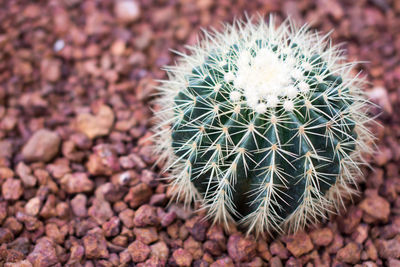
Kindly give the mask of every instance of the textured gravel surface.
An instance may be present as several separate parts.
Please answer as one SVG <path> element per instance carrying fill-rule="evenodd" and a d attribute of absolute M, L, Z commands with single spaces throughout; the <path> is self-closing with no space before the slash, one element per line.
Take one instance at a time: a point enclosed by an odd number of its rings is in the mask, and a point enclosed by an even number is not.
<path fill-rule="evenodd" d="M 179 0 L 61 1 L 22 1 L 2 0 L 0 6 L 0 266 L 269 266 L 400 266 L 400 114 L 400 0 L 345 1 L 323 0 L 280 1 L 272 0 L 246 1 Z M 152 115 L 150 101 L 157 79 L 166 78 L 161 66 L 174 63 L 174 56 L 168 49 L 184 51 L 184 43 L 194 44 L 201 27 L 221 29 L 221 21 L 231 22 L 234 16 L 241 17 L 245 11 L 250 15 L 273 13 L 282 18 L 289 14 L 300 23 L 309 22 L 316 29 L 326 32 L 333 29 L 332 37 L 335 43 L 343 42 L 351 60 L 369 61 L 358 66 L 370 83 L 367 89 L 372 100 L 382 108 L 373 110 L 382 126 L 375 129 L 379 151 L 369 160 L 374 171 L 365 168 L 365 180 L 360 186 L 360 193 L 340 216 L 332 216 L 331 220 L 298 234 L 269 240 L 246 237 L 235 229 L 229 234 L 201 219 L 203 215 L 184 210 L 180 203 L 167 206 L 171 191 L 160 179 L 159 167 L 151 168 L 157 158 L 151 154 L 150 132 Z"/>

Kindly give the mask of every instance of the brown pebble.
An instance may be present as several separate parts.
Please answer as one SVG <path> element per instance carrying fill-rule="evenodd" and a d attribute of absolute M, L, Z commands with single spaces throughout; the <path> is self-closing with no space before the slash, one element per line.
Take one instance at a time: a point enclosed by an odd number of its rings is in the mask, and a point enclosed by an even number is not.
<path fill-rule="evenodd" d="M 361 250 L 360 245 L 354 242 L 350 242 L 344 247 L 338 251 L 336 256 L 338 260 L 342 262 L 354 264 L 358 262 L 359 262 L 361 255 Z"/>
<path fill-rule="evenodd" d="M 2 244 L 10 242 L 14 239 L 14 235 L 13 234 L 9 229 L 5 228 L 0 228 L 0 244 Z"/>
<path fill-rule="evenodd" d="M 51 266 L 58 263 L 59 262 L 53 242 L 49 239 L 44 237 L 38 240 L 33 250 L 27 257 L 27 259 L 31 262 L 33 266 L 41 266 L 46 267 Z"/>
<path fill-rule="evenodd" d="M 150 198 L 152 194 L 152 190 L 151 189 L 148 185 L 143 183 L 139 183 L 139 184 L 131 188 L 130 189 L 127 195 L 125 196 L 124 201 L 128 202 L 130 207 L 132 208 L 136 208 L 141 205 L 149 201 Z"/>
<path fill-rule="evenodd" d="M 320 228 L 322 229 L 317 229 L 311 232 L 310 235 L 311 238 L 314 244 L 318 246 L 327 246 L 332 242 L 333 238 L 333 234 L 331 229 L 329 228 Z"/>
<path fill-rule="evenodd" d="M 95 115 L 90 114 L 86 113 L 79 114 L 76 120 L 78 130 L 84 134 L 91 139 L 102 136 L 108 135 L 114 122 L 114 113 L 112 109 L 106 105 L 99 106 L 100 107 Z"/>
<path fill-rule="evenodd" d="M 94 183 L 88 177 L 86 173 L 81 172 L 77 172 L 77 173 L 68 174 L 64 175 L 60 182 L 62 187 L 67 193 L 71 194 L 88 192 L 92 191 L 94 187 Z"/>
<path fill-rule="evenodd" d="M 93 205 L 89 208 L 88 213 L 99 225 L 101 225 L 111 218 L 113 215 L 113 211 L 110 204 L 106 201 L 101 199 L 94 198 Z"/>
<path fill-rule="evenodd" d="M 135 0 L 119 0 L 115 2 L 114 8 L 114 12 L 116 16 L 119 21 L 124 23 L 128 23 L 132 22 L 136 20 L 140 17 L 140 8 L 139 3 Z"/>
<path fill-rule="evenodd" d="M 193 260 L 197 260 L 200 259 L 203 255 L 202 244 L 194 239 L 193 237 L 189 236 L 184 242 L 182 247 L 192 255 Z"/>
<path fill-rule="evenodd" d="M 150 253 L 151 250 L 150 247 L 139 240 L 137 240 L 130 244 L 127 249 L 130 254 L 132 261 L 136 263 L 145 261 Z"/>
<path fill-rule="evenodd" d="M 16 172 L 17 174 L 21 179 L 25 187 L 32 187 L 36 185 L 37 180 L 35 176 L 31 174 L 31 168 L 21 161 L 22 162 L 19 162 L 16 168 Z"/>
<path fill-rule="evenodd" d="M 159 259 L 165 264 L 167 261 L 169 253 L 169 249 L 166 243 L 162 241 L 160 241 L 150 246 L 151 251 L 150 256 L 151 257 L 153 257 Z"/>
<path fill-rule="evenodd" d="M 121 220 L 124 226 L 126 226 L 128 228 L 132 228 L 134 225 L 133 219 L 135 214 L 136 213 L 132 210 L 130 209 L 126 209 L 119 213 L 119 217 Z"/>
<path fill-rule="evenodd" d="M 87 198 L 86 195 L 82 194 L 77 194 L 70 202 L 72 210 L 75 216 L 80 217 L 86 217 L 87 215 L 87 210 L 86 206 L 87 202 Z"/>
<path fill-rule="evenodd" d="M 23 193 L 23 188 L 21 184 L 21 181 L 17 179 L 8 178 L 2 185 L 2 196 L 7 200 L 18 200 L 21 196 Z"/>
<path fill-rule="evenodd" d="M 304 232 L 298 232 L 296 234 L 284 237 L 283 240 L 286 244 L 287 249 L 296 257 L 298 257 L 304 254 L 309 252 L 313 249 L 313 245 L 309 236 Z"/>
<path fill-rule="evenodd" d="M 101 232 L 102 231 L 92 231 L 83 237 L 83 242 L 85 249 L 85 254 L 88 259 L 94 259 L 107 258 L 109 257 L 109 253 L 107 249 L 107 247 L 106 240 Z"/>
<path fill-rule="evenodd" d="M 136 236 L 137 240 L 139 240 L 146 244 L 150 244 L 158 240 L 158 235 L 155 227 L 148 227 L 146 228 L 134 228 L 133 231 Z"/>
<path fill-rule="evenodd" d="M 256 248 L 257 246 L 255 240 L 251 238 L 245 237 L 239 234 L 234 234 L 229 237 L 227 247 L 228 253 L 231 258 L 236 262 L 248 261 L 254 257 L 256 253 Z"/>
<path fill-rule="evenodd" d="M 400 256 L 400 236 L 396 236 L 395 238 L 389 240 L 385 240 L 377 239 L 375 243 L 379 256 L 385 259 L 394 258 L 399 258 Z"/>
<path fill-rule="evenodd" d="M 104 230 L 104 235 L 107 237 L 112 237 L 117 235 L 120 231 L 120 219 L 117 217 L 113 216 L 106 222 L 102 225 L 102 229 Z"/>
<path fill-rule="evenodd" d="M 173 252 L 172 257 L 174 258 L 175 262 L 178 266 L 181 266 L 186 267 L 191 265 L 193 259 L 191 254 L 187 251 L 185 249 L 179 248 Z"/>
<path fill-rule="evenodd" d="M 390 212 L 390 205 L 388 201 L 381 197 L 376 195 L 377 196 L 372 196 L 365 199 L 359 204 L 360 209 L 362 209 L 368 217 L 363 217 L 365 221 L 370 223 L 372 222 L 381 221 L 385 222 L 388 220 Z"/>
<path fill-rule="evenodd" d="M 135 225 L 135 226 L 140 227 L 149 226 L 153 226 L 159 223 L 158 216 L 157 218 L 156 208 L 153 206 L 147 205 L 143 205 L 135 212 L 135 216 L 133 221 Z"/>
<path fill-rule="evenodd" d="M 38 197 L 33 197 L 35 198 L 31 198 L 26 204 L 25 207 L 25 211 L 28 215 L 35 216 L 38 214 L 41 206 L 41 199 Z"/>
<path fill-rule="evenodd" d="M 22 154 L 25 160 L 30 161 L 40 161 L 47 162 L 54 158 L 58 154 L 61 140 L 58 134 L 49 130 L 45 129 L 40 129 L 33 134 L 25 145 L 22 150 Z"/>
<path fill-rule="evenodd" d="M 224 258 L 219 259 L 215 261 L 215 262 L 210 265 L 210 267 L 233 267 L 235 266 L 231 258 L 228 257 L 224 257 Z"/>

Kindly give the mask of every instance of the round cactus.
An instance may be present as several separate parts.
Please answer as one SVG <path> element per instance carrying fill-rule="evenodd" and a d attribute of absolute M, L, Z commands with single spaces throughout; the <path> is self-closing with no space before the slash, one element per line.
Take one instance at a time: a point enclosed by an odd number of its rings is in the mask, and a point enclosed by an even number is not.
<path fill-rule="evenodd" d="M 327 35 L 323 36 L 304 27 L 298 29 L 289 20 L 277 27 L 272 17 L 268 24 L 260 19 L 257 23 L 237 21 L 232 25 L 228 25 L 223 33 L 215 32 L 205 32 L 205 38 L 198 46 L 190 47 L 191 55 L 179 54 L 181 59 L 176 66 L 168 67 L 169 80 L 162 81 L 160 88 L 161 96 L 156 100 L 161 109 L 156 115 L 159 120 L 156 130 L 158 153 L 167 160 L 166 167 L 173 173 L 170 177 L 179 198 L 183 198 L 187 204 L 196 199 L 208 210 L 208 216 L 216 222 L 235 222 L 245 226 L 249 232 L 268 233 L 275 231 L 295 231 L 326 216 L 327 212 L 334 211 L 343 198 L 353 193 L 363 159 L 362 154 L 368 151 L 371 135 L 366 126 L 370 118 L 365 114 L 369 104 L 361 92 L 363 80 L 350 74 L 356 63 L 345 63 L 341 50 L 331 44 Z"/>

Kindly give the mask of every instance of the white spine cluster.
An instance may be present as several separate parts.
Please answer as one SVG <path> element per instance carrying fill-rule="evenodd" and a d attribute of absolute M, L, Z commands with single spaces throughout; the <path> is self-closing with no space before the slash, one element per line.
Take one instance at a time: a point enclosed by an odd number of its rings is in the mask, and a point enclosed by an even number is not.
<path fill-rule="evenodd" d="M 357 180 L 361 175 L 360 164 L 365 164 L 362 154 L 371 152 L 369 146 L 374 138 L 366 126 L 371 120 L 366 114 L 369 103 L 365 98 L 362 89 L 364 82 L 358 75 L 354 77 L 351 72 L 357 63 L 345 63 L 342 51 L 330 43 L 327 35 L 310 32 L 307 26 L 297 29 L 289 19 L 277 26 L 272 16 L 267 24 L 261 17 L 256 23 L 237 21 L 232 25 L 227 25 L 224 32 L 204 32 L 205 39 L 197 45 L 189 48 L 191 55 L 187 55 L 177 52 L 181 57 L 177 65 L 166 68 L 169 78 L 163 81 L 159 89 L 160 93 L 155 106 L 160 109 L 156 112 L 157 125 L 154 129 L 156 143 L 155 150 L 161 161 L 165 161 L 165 170 L 171 172 L 170 178 L 179 198 L 183 198 L 187 204 L 198 199 L 209 211 L 209 217 L 228 225 L 236 211 L 232 198 L 234 187 L 237 182 L 237 169 L 239 162 L 243 162 L 246 170 L 248 164 L 253 163 L 263 172 L 266 178 L 256 191 L 250 193 L 264 197 L 257 210 L 243 218 L 240 223 L 247 224 L 249 232 L 264 233 L 274 230 L 283 231 L 295 231 L 326 216 L 327 212 L 334 211 L 339 204 L 343 204 L 343 198 L 353 193 Z M 329 119 L 324 125 L 315 125 L 315 121 L 309 121 L 296 128 L 297 132 L 293 138 L 301 138 L 311 149 L 301 157 L 305 165 L 304 182 L 305 186 L 302 204 L 283 221 L 274 207 L 280 207 L 282 190 L 286 185 L 288 179 L 293 177 L 272 160 L 268 166 L 259 166 L 260 162 L 253 162 L 250 152 L 243 148 L 245 140 L 261 136 L 271 128 L 279 138 L 278 128 L 290 123 L 290 117 L 285 115 L 277 116 L 275 109 L 281 108 L 287 113 L 299 114 L 298 105 L 306 109 L 306 117 L 316 113 Z M 213 78 L 209 70 L 201 69 L 199 74 L 193 74 L 193 69 L 202 65 L 213 50 L 228 52 L 233 45 L 238 46 L 231 58 L 220 58 L 211 68 L 224 74 L 220 80 L 213 80 L 212 85 L 204 87 L 215 92 L 226 90 L 228 104 L 219 104 L 212 100 L 199 98 L 210 108 L 205 108 L 204 114 L 186 123 L 186 126 L 198 128 L 198 132 L 180 144 L 185 153 L 178 157 L 172 146 L 172 127 L 180 123 L 185 112 L 194 108 L 199 99 L 187 93 L 188 82 L 187 77 L 197 75 L 197 80 L 203 80 L 207 77 Z M 346 135 L 346 116 L 351 116 L 356 125 L 357 140 L 348 136 L 349 142 L 336 145 L 334 150 L 340 157 L 340 172 L 335 183 L 325 195 L 319 195 L 320 182 L 330 178 L 330 174 L 321 172 L 313 163 L 314 158 L 322 162 L 331 160 L 322 157 L 310 140 L 316 128 L 323 127 L 326 131 L 320 137 L 334 139 L 338 132 Z M 314 76 L 315 83 L 324 83 L 328 76 L 333 74 L 341 77 L 342 82 L 339 88 L 328 88 L 322 96 L 327 103 L 338 101 L 338 96 L 334 95 L 335 89 L 339 91 L 340 100 L 353 102 L 346 111 L 332 116 L 324 113 L 316 103 L 317 99 L 313 97 L 313 84 L 305 74 L 317 65 L 312 55 L 319 55 L 326 64 L 327 72 Z M 254 121 L 240 122 L 243 138 L 235 143 L 226 126 L 215 126 L 215 120 L 243 112 L 243 108 L 255 114 L 269 126 L 267 130 L 254 125 Z M 205 173 L 210 173 L 210 180 L 220 182 L 207 201 L 198 191 L 191 181 Z M 279 140 L 265 148 L 258 148 L 260 153 L 265 152 L 268 157 L 286 159 L 293 154 L 286 145 Z M 212 127 L 218 136 L 215 142 L 207 148 L 202 148 L 197 145 L 203 139 L 208 137 L 204 127 Z M 189 159 L 212 151 L 209 161 L 200 169 L 194 169 Z M 187 99 L 178 104 L 174 100 L 179 93 L 183 93 Z M 203 126 L 200 122 L 205 117 L 210 118 L 212 123 Z M 346 152 L 345 146 L 356 145 L 351 155 Z M 334 109 L 329 103 L 322 108 Z M 350 90 L 346 95 L 340 93 L 344 89 Z M 265 42 L 263 46 L 257 46 L 259 41 Z M 229 83 L 228 89 L 221 85 Z M 229 65 L 234 60 L 235 66 Z M 224 68 L 228 64 L 228 71 Z M 228 157 L 233 160 L 227 162 Z"/>

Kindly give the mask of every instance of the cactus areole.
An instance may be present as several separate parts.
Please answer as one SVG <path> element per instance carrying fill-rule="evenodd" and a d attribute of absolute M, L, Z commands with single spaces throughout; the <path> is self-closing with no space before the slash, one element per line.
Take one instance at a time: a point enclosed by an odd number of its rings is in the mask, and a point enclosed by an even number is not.
<path fill-rule="evenodd" d="M 198 199 L 208 211 L 208 216 L 215 221 L 239 223 L 257 234 L 275 231 L 295 231 L 326 216 L 327 212 L 334 210 L 344 197 L 350 194 L 360 172 L 359 164 L 364 162 L 360 154 L 366 152 L 371 136 L 365 125 L 369 120 L 366 114 L 368 103 L 363 96 L 361 79 L 353 76 L 350 72 L 355 64 L 344 62 L 344 56 L 337 47 L 331 46 L 328 37 L 311 31 L 306 27 L 296 28 L 289 20 L 277 27 L 272 17 L 268 23 L 261 20 L 255 24 L 251 22 L 236 22 L 222 33 L 205 33 L 205 40 L 191 49 L 191 55 L 182 54 L 177 66 L 167 68 L 170 80 L 163 81 L 160 88 L 162 96 L 156 102 L 163 108 L 156 114 L 160 121 L 156 130 L 159 151 L 168 162 L 166 167 L 172 172 L 171 179 L 178 196 L 188 202 Z"/>

